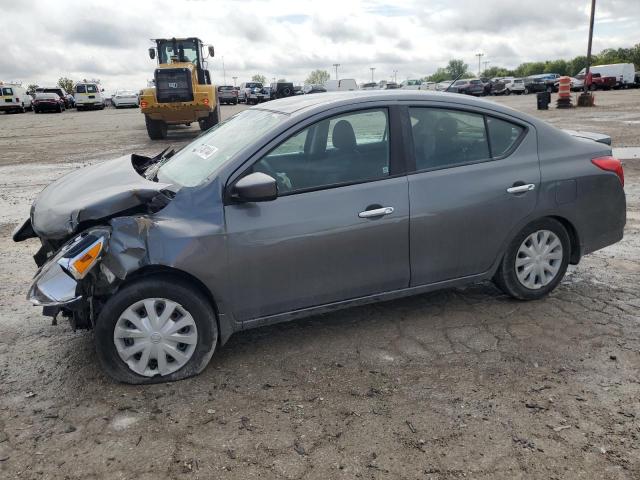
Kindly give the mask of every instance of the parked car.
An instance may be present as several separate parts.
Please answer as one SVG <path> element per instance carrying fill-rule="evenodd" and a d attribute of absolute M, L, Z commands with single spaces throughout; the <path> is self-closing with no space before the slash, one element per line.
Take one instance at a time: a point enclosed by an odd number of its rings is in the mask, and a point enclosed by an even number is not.
<path fill-rule="evenodd" d="M 543 92 L 548 91 L 548 87 L 546 81 L 542 78 L 535 76 L 531 76 L 524 79 L 524 94 Z M 553 91 L 553 85 L 550 90 Z"/>
<path fill-rule="evenodd" d="M 0 83 L 0 111 L 3 111 L 7 113 L 23 113 L 27 110 L 32 110 L 32 98 L 20 84 L 12 84 Z"/>
<path fill-rule="evenodd" d="M 251 103 L 250 98 L 253 93 L 255 98 L 255 94 L 263 88 L 263 84 L 259 82 L 245 82 L 240 85 L 238 96 L 238 101 L 247 103 L 247 104 Z"/>
<path fill-rule="evenodd" d="M 73 106 L 72 102 L 68 98 L 68 94 L 64 88 L 57 86 L 55 87 L 37 87 L 35 90 L 36 93 L 55 93 L 63 100 L 65 108 L 72 108 Z"/>
<path fill-rule="evenodd" d="M 326 91 L 352 91 L 359 90 L 355 79 L 341 79 L 339 80 L 329 80 L 325 82 L 323 86 Z"/>
<path fill-rule="evenodd" d="M 220 104 L 238 104 L 238 93 L 236 89 L 232 86 L 217 86 L 218 97 Z"/>
<path fill-rule="evenodd" d="M 626 210 L 622 164 L 612 156 L 610 145 L 564 132 L 534 117 L 500 105 L 464 96 L 400 90 L 371 92 L 340 92 L 278 100 L 245 110 L 205 132 L 181 150 L 150 157 L 130 155 L 77 170 L 48 185 L 34 200 L 29 219 L 12 234 L 16 242 L 39 236 L 42 246 L 35 258 L 39 268 L 27 297 L 35 304 L 43 306 L 45 314 L 69 317 L 76 328 L 95 328 L 96 355 L 105 371 L 116 380 L 132 383 L 167 382 L 202 372 L 217 348 L 221 348 L 233 332 L 348 307 L 492 279 L 506 293 L 519 300 L 541 300 L 559 285 L 569 264 L 577 264 L 583 256 L 622 239 Z"/>
<path fill-rule="evenodd" d="M 36 92 L 33 101 L 33 107 L 34 113 L 40 113 L 48 111 L 53 112 L 62 113 L 65 109 L 65 105 L 64 101 L 58 94 L 54 93 Z"/>
<path fill-rule="evenodd" d="M 436 91 L 443 91 L 456 92 L 453 88 L 453 83 L 455 83 L 451 80 L 447 80 L 437 83 L 435 87 Z"/>
<path fill-rule="evenodd" d="M 104 89 L 100 87 L 100 85 L 94 82 L 79 82 L 74 87 L 74 96 L 77 110 L 79 111 L 89 109 L 99 109 L 101 110 L 105 108 L 106 100 L 104 93 Z"/>
<path fill-rule="evenodd" d="M 139 97 L 137 92 L 130 90 L 117 90 L 111 98 L 111 102 L 115 108 L 130 107 L 139 107 Z"/>
<path fill-rule="evenodd" d="M 326 88 L 322 85 L 314 84 L 310 84 L 312 85 L 304 85 L 303 88 L 303 94 L 321 93 L 327 92 Z"/>
<path fill-rule="evenodd" d="M 615 88 L 626 88 L 633 85 L 635 82 L 635 66 L 631 63 L 619 63 L 617 64 L 599 65 L 591 66 L 590 70 L 593 75 L 598 74 L 602 77 L 614 77 L 616 81 Z M 586 75 L 585 67 L 577 75 Z"/>
<path fill-rule="evenodd" d="M 409 79 L 402 81 L 400 85 L 400 89 L 409 90 L 419 90 L 421 86 L 423 83 L 423 81 L 419 79 Z"/>
<path fill-rule="evenodd" d="M 294 87 L 292 82 L 275 82 L 270 84 L 270 99 L 277 99 L 289 97 L 294 95 Z"/>
<path fill-rule="evenodd" d="M 464 79 L 460 80 L 457 80 L 449 90 L 455 92 L 462 94 L 472 95 L 477 96 L 482 96 L 484 93 L 484 85 L 481 80 L 477 79 Z"/>
<path fill-rule="evenodd" d="M 378 90 L 379 88 L 377 83 L 375 82 L 366 82 L 368 83 L 363 83 L 360 87 L 360 89 L 365 90 Z"/>
<path fill-rule="evenodd" d="M 272 90 L 271 86 L 264 86 L 262 90 L 258 95 L 258 99 L 261 104 L 261 102 L 270 101 L 272 98 Z"/>
<path fill-rule="evenodd" d="M 583 89 L 584 87 L 584 76 L 581 76 L 581 78 L 575 77 L 569 77 L 570 79 L 570 90 L 573 91 L 579 91 Z M 554 84 L 554 91 L 557 92 L 559 88 L 559 78 Z"/>
<path fill-rule="evenodd" d="M 419 90 L 436 90 L 436 84 L 435 82 L 427 81 L 429 82 L 424 82 L 420 85 Z"/>

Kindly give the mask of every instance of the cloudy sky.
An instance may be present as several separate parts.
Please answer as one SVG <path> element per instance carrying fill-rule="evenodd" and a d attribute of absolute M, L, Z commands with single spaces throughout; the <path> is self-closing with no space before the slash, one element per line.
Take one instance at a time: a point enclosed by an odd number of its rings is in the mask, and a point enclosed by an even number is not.
<path fill-rule="evenodd" d="M 528 2 L 509 0 L 326 0 L 319 1 L 249 0 L 108 0 L 96 1 L 0 0 L 0 46 L 0 80 L 46 85 L 55 83 L 60 76 L 100 79 L 107 90 L 144 87 L 153 74 L 154 63 L 147 55 L 151 37 L 196 36 L 215 46 L 217 56 L 208 63 L 215 83 L 223 84 L 223 58 L 228 85 L 236 75 L 238 84 L 255 73 L 302 82 L 311 70 L 318 68 L 333 72 L 332 63 L 339 63 L 339 77 L 364 81 L 371 78 L 370 67 L 375 67 L 375 80 L 390 79 L 396 69 L 398 81 L 430 74 L 453 58 L 461 58 L 477 71 L 477 53 L 482 52 L 489 66 L 516 67 L 520 62 L 569 57 L 586 53 L 590 0 L 536 0 Z M 598 0 L 593 50 L 631 46 L 640 41 L 640 0 Z"/>

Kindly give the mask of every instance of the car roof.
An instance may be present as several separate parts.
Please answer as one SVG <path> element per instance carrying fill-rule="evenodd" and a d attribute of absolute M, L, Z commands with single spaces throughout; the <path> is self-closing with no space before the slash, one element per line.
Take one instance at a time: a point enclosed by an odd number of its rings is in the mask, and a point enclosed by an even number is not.
<path fill-rule="evenodd" d="M 536 118 L 495 102 L 474 97 L 455 93 L 431 91 L 427 90 L 411 90 L 394 89 L 390 90 L 375 90 L 328 92 L 317 95 L 303 95 L 288 97 L 252 107 L 254 109 L 273 111 L 293 116 L 311 114 L 332 108 L 348 105 L 379 101 L 399 101 L 403 102 L 422 101 L 442 102 L 451 106 L 460 105 L 481 108 L 516 117 L 531 123 L 540 123 Z"/>

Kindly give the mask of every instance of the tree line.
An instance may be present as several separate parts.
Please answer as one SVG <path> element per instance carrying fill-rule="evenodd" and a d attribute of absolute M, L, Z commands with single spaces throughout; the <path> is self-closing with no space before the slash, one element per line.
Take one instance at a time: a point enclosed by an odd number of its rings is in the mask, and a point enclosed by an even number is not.
<path fill-rule="evenodd" d="M 586 67 L 587 60 L 586 56 L 578 56 L 569 60 L 560 59 L 537 62 L 526 62 L 511 70 L 496 66 L 483 70 L 480 76 L 489 78 L 498 77 L 525 77 L 537 74 L 548 73 L 556 73 L 562 75 L 574 76 L 581 70 Z M 622 63 L 631 63 L 640 69 L 640 43 L 630 48 L 606 49 L 592 56 L 592 65 L 598 65 Z M 433 74 L 424 78 L 423 80 L 437 82 L 454 79 L 459 75 L 463 78 L 471 78 L 476 76 L 469 70 L 469 66 L 459 59 L 454 59 L 449 61 L 448 67 L 440 68 Z"/>

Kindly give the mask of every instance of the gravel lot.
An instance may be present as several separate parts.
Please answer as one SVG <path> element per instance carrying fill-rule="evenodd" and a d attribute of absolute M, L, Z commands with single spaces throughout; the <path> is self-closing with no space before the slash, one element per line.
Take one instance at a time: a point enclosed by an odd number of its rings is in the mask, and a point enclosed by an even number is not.
<path fill-rule="evenodd" d="M 507 298 L 488 283 L 348 310 L 234 335 L 199 377 L 177 383 L 135 387 L 113 383 L 98 370 L 91 332 L 72 332 L 67 323 L 54 326 L 23 298 L 35 269 L 31 256 L 37 249 L 35 240 L 16 244 L 8 238 L 15 224 L 27 215 L 31 200 L 45 184 L 80 165 L 132 152 L 153 154 L 169 144 L 180 146 L 200 132 L 196 126 L 171 131 L 168 141 L 150 142 L 139 110 L 107 110 L 100 112 L 66 112 L 62 114 L 0 115 L 0 311 L 0 478 L 137 479 L 181 478 L 250 479 L 254 478 L 367 479 L 481 479 L 640 478 L 640 160 L 625 164 L 628 219 L 624 241 L 584 258 L 548 299 L 524 304 Z M 616 146 L 640 146 L 640 90 L 597 93 L 597 109 L 536 112 L 534 96 L 506 96 L 494 100 L 536 114 L 559 126 L 611 134 Z M 245 107 L 223 107 L 223 117 Z"/>

